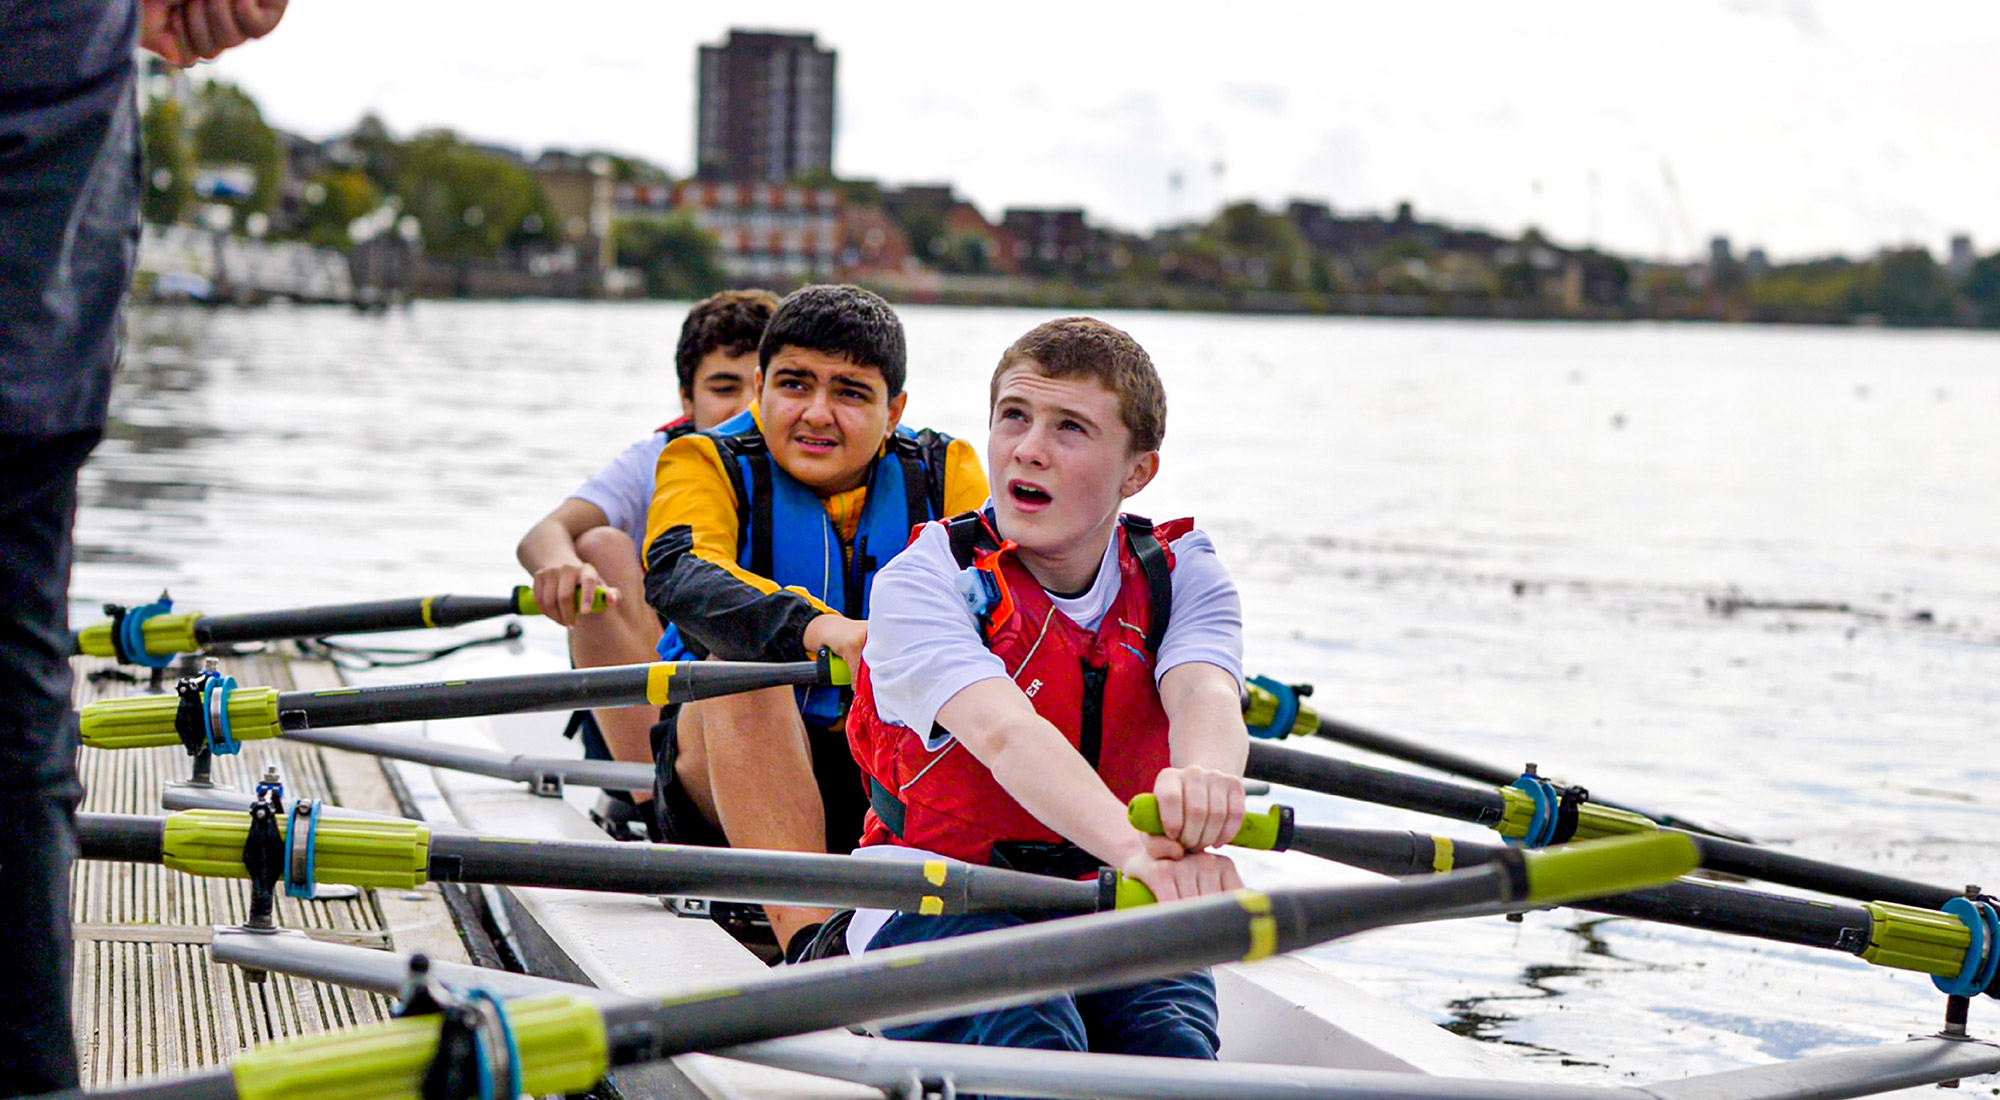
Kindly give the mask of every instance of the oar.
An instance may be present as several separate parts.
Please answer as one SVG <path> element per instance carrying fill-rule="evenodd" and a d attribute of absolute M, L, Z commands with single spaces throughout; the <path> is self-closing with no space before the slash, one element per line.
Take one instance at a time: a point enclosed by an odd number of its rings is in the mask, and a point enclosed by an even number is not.
<path fill-rule="evenodd" d="M 236 687 L 232 678 L 211 676 L 175 695 L 144 695 L 102 700 L 86 705 L 79 713 L 83 744 L 104 750 L 186 744 L 192 753 L 203 744 L 231 753 L 231 742 L 273 738 L 290 731 L 335 726 L 457 718 L 510 713 L 678 703 L 772 687 L 846 685 L 852 677 L 842 660 L 823 651 L 819 660 L 787 663 L 692 661 L 623 666 L 426 683 L 283 692 L 271 687 Z"/>
<path fill-rule="evenodd" d="M 840 1032 L 821 1032 L 711 1051 L 719 1056 L 870 1085 L 891 1096 L 902 1095 L 913 1078 L 970 1093 L 1087 1098 L 1112 1096 L 1136 1100 L 1519 1100 L 1668 1100 L 1668 1087 L 1595 1086 L 1469 1078 L 1235 1061 L 1205 1062 L 1134 1055 L 1038 1050 L 1028 1059 L 1015 1049 L 869 1038 Z M 1879 1048 L 1827 1055 L 1674 1081 L 1675 1096 L 1769 1100 L 1800 1095 L 1802 1081 L 1837 1081 L 1852 1096 L 1908 1085 L 1911 1066 L 1930 1071 L 1919 1083 L 1989 1072 L 2000 1065 L 2000 1047 L 1933 1036 L 1928 1041 L 1891 1043 Z M 219 929 L 209 947 L 215 961 L 355 988 L 393 997 L 409 991 L 409 959 L 383 951 L 306 939 Z M 427 976 L 453 990 L 482 989 L 497 996 L 515 998 L 558 992 L 581 993 L 603 1003 L 623 1002 L 625 995 L 526 975 L 432 960 Z"/>
<path fill-rule="evenodd" d="M 1275 783 L 1493 827 L 1505 837 L 1518 840 L 1541 830 L 1552 814 L 1562 815 L 1549 793 L 1532 790 L 1532 776 L 1516 782 L 1526 786 L 1479 788 L 1376 768 L 1320 754 L 1252 740 L 1245 773 Z M 1887 901 L 1935 910 L 1963 891 L 1846 867 L 1731 840 L 1702 836 L 1705 869 L 1865 901 Z M 1653 830 L 1659 827 L 1639 815 L 1589 803 L 1574 807 L 1574 837 L 1583 838 Z"/>
<path fill-rule="evenodd" d="M 822 854 L 632 843 L 542 840 L 434 830 L 413 820 L 305 814 L 305 844 L 291 846 L 293 820 L 287 814 L 270 840 L 275 862 L 310 868 L 311 883 L 402 889 L 433 881 L 630 893 L 689 895 L 731 901 L 892 909 L 922 914 L 1012 912 L 1036 916 L 1069 915 L 1149 903 L 1152 896 L 1135 882 L 1106 871 L 1097 881 L 1075 881 L 946 860 L 881 860 Z M 153 863 L 203 877 L 249 878 L 245 849 L 252 835 L 250 813 L 226 810 L 188 810 L 164 816 L 78 814 L 81 857 L 89 860 Z"/>
<path fill-rule="evenodd" d="M 1483 762 L 1422 742 L 1366 728 L 1320 714 L 1303 698 L 1313 691 L 1310 684 L 1288 685 L 1259 675 L 1249 682 L 1245 721 L 1256 737 L 1281 740 L 1289 736 L 1316 736 L 1391 758 L 1478 782 L 1504 786 L 1514 781 L 1522 772 Z M 1684 817 L 1594 797 L 1595 803 L 1638 814 L 1662 826 L 1754 844 L 1752 837 L 1721 828 L 1701 824 Z"/>
<path fill-rule="evenodd" d="M 538 615 L 542 612 L 530 588 L 518 585 L 508 597 L 441 595 L 219 616 L 171 611 L 172 601 L 164 595 L 154 604 L 128 609 L 106 605 L 115 617 L 84 627 L 76 635 L 76 652 L 84 655 L 115 658 L 124 663 L 154 664 L 178 654 L 199 652 L 210 645 L 447 627 L 507 615 Z M 591 611 L 603 611 L 608 602 L 603 589 L 595 590 Z"/>
<path fill-rule="evenodd" d="M 782 969 L 733 986 L 683 993 L 658 1001 L 605 1005 L 572 993 L 529 998 L 506 1004 L 504 1024 L 487 1032 L 514 1054 L 505 1092 L 579 1093 L 597 1082 L 608 1068 L 882 1019 L 948 1012 L 965 1006 L 1028 1003 L 1060 991 L 1095 991 L 1238 959 L 1252 960 L 1392 924 L 1506 911 L 1527 904 L 1550 904 L 1668 881 L 1696 865 L 1697 847 L 1683 835 L 1624 838 L 1512 855 L 1496 864 L 1420 879 L 1263 892 L 1245 891 L 1168 905 L 1054 921 Z M 439 1053 L 440 1020 L 418 1016 L 323 1036 L 267 1044 L 236 1057 L 228 1067 L 146 1086 L 153 1100 L 257 1100 L 264 1097 L 342 1097 L 346 1100 L 411 1100 Z M 463 1043 L 463 1049 L 492 1051 L 493 1043 Z"/>
<path fill-rule="evenodd" d="M 1846 953 L 1888 968 L 1928 973 L 1949 994 L 1960 988 L 2000 998 L 2000 945 L 1992 943 L 1980 911 L 1991 904 L 1962 897 L 1945 903 L 1946 911 L 1874 900 L 1863 905 L 1846 905 L 1685 880 L 1654 888 L 1573 903 L 1573 908 Z M 1257 850 L 1293 850 L 1393 877 L 1450 872 L 1503 859 L 1509 849 L 1409 831 L 1355 829 L 1294 823 L 1289 806 L 1247 816 L 1240 831 L 1228 843 Z M 1134 826 L 1158 836 L 1163 832 L 1157 801 L 1150 793 L 1134 798 L 1127 813 Z M 2000 928 L 2000 911 L 1992 918 Z"/>

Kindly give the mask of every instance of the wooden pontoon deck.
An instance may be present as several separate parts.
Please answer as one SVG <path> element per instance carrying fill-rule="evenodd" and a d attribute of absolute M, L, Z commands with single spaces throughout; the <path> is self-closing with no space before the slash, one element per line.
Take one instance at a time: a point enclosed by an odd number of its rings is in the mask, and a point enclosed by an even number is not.
<path fill-rule="evenodd" d="M 391 1003 L 385 997 L 280 975 L 252 983 L 241 969 L 213 962 L 206 949 L 214 926 L 242 923 L 250 894 L 245 881 L 196 878 L 153 865 L 79 861 L 71 877 L 75 939 L 74 1012 L 84 1086 L 95 1087 L 215 1065 L 266 1041 L 374 1022 L 388 1017 Z M 279 896 L 278 923 L 318 939 L 403 952 L 422 950 L 437 958 L 465 962 L 468 957 L 437 884 L 410 890 L 365 890 L 353 898 L 304 901 Z M 215 758 L 214 781 L 251 791 L 269 762 L 280 767 L 288 797 L 326 798 L 345 806 L 396 813 L 394 794 L 375 760 L 280 740 L 249 742 L 237 756 Z M 119 751 L 81 749 L 78 762 L 86 793 L 81 810 L 99 813 L 162 814 L 161 785 L 188 778 L 189 759 L 180 747 Z M 246 684 L 270 684 L 284 689 L 330 686 L 340 681 L 336 669 L 324 662 L 259 655 L 223 661 L 222 670 Z M 75 658 L 74 702 L 141 693 L 146 685 L 118 679 L 92 682 L 90 673 L 115 667 L 107 659 Z"/>

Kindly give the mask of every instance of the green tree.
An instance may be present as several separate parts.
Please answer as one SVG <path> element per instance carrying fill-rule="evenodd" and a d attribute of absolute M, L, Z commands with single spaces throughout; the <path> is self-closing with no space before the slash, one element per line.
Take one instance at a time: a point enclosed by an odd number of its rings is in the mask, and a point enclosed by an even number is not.
<path fill-rule="evenodd" d="M 1911 248 L 1885 252 L 1874 262 L 1863 296 L 1865 307 L 1893 323 L 1923 323 L 1949 319 L 1952 313 L 1953 295 L 1948 275 L 1925 248 Z"/>
<path fill-rule="evenodd" d="M 1822 259 L 1774 268 L 1749 284 L 1748 296 L 1751 306 L 1759 312 L 1780 319 L 1829 320 L 1850 315 L 1863 309 L 1862 295 L 1863 267 L 1843 259 Z"/>
<path fill-rule="evenodd" d="M 300 235 L 311 243 L 322 247 L 345 248 L 352 244 L 348 228 L 353 221 L 375 210 L 383 200 L 381 194 L 369 177 L 358 168 L 326 170 L 308 183 L 305 189 L 305 202 L 299 226 Z"/>
<path fill-rule="evenodd" d="M 640 270 L 649 297 L 688 299 L 704 297 L 725 288 L 725 276 L 720 263 L 720 248 L 718 240 L 694 222 L 691 216 L 682 211 L 665 218 L 627 218 L 614 223 L 613 234 L 618 266 Z"/>
<path fill-rule="evenodd" d="M 252 171 L 254 183 L 250 198 L 235 203 L 235 226 L 241 230 L 251 213 L 270 214 L 275 208 L 283 171 L 283 154 L 277 135 L 265 122 L 255 101 L 245 92 L 225 82 L 212 81 L 203 86 L 196 101 L 193 149 L 196 163 L 202 166 L 240 165 Z"/>
<path fill-rule="evenodd" d="M 150 104 L 144 120 L 142 138 L 144 150 L 145 180 L 141 211 L 148 222 L 164 225 L 180 222 L 193 204 L 193 152 L 186 125 L 186 114 L 174 99 L 156 99 Z"/>
<path fill-rule="evenodd" d="M 402 168 L 401 144 L 395 139 L 379 116 L 369 113 L 364 115 L 354 130 L 345 140 L 357 159 L 359 168 L 379 191 L 390 192 L 397 186 Z"/>
<path fill-rule="evenodd" d="M 554 219 L 539 181 L 523 166 L 464 144 L 450 131 L 428 131 L 402 146 L 396 192 L 402 196 L 406 211 L 418 219 L 426 254 L 453 260 L 495 256 L 503 247 L 553 239 Z"/>
<path fill-rule="evenodd" d="M 1976 261 L 1963 287 L 1964 297 L 1978 312 L 1982 324 L 2000 325 L 2000 251 Z"/>

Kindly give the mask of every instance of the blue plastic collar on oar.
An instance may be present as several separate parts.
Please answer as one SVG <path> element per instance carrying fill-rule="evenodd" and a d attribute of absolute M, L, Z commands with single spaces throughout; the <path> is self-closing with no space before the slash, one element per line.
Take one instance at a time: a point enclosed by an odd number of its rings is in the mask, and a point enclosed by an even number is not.
<path fill-rule="evenodd" d="M 209 750 L 213 755 L 236 755 L 242 746 L 232 736 L 229 712 L 229 698 L 238 684 L 233 677 L 220 674 L 208 669 L 204 674 L 203 695 L 203 715 Z"/>
<path fill-rule="evenodd" d="M 1251 735 L 1263 739 L 1283 739 L 1289 735 L 1297 718 L 1300 706 L 1298 692 L 1291 686 L 1266 676 L 1250 677 L 1249 683 L 1270 693 L 1276 702 L 1276 711 L 1267 726 L 1245 725 Z"/>
<path fill-rule="evenodd" d="M 173 662 L 174 654 L 153 655 L 148 652 L 143 636 L 143 625 L 146 620 L 170 612 L 173 606 L 171 598 L 164 596 L 152 603 L 129 609 L 115 609 L 107 607 L 114 619 L 112 634 L 114 654 L 118 661 L 153 668 L 165 668 Z"/>
<path fill-rule="evenodd" d="M 1986 991 L 2000 970 L 2000 908 L 1991 897 L 1954 897 L 1941 907 L 1944 912 L 1959 917 L 1970 932 L 1964 967 L 1956 977 L 1933 976 L 1934 985 L 1949 996 L 1970 997 Z"/>
<path fill-rule="evenodd" d="M 1525 834 L 1516 843 L 1528 848 L 1541 848 L 1556 842 L 1561 802 L 1561 791 L 1547 779 L 1532 773 L 1525 773 L 1509 785 L 1526 793 L 1532 801 L 1533 811 Z"/>
<path fill-rule="evenodd" d="M 522 1095 L 523 1091 L 519 1049 L 503 1001 L 485 989 L 476 987 L 465 991 L 467 1001 L 483 1001 L 490 1005 L 492 1012 L 491 1019 L 505 1048 L 505 1063 L 508 1080 L 503 1087 L 492 1079 L 491 1071 L 492 1059 L 483 1056 L 478 1059 L 480 1092 L 481 1100 L 506 1100 Z M 482 1048 L 494 1037 L 482 1029 L 475 1034 L 475 1040 Z"/>
<path fill-rule="evenodd" d="M 321 802 L 316 799 L 300 799 L 292 806 L 285 841 L 282 877 L 287 895 L 296 898 L 310 900 L 316 898 L 316 859 L 317 827 L 320 820 Z M 294 853 L 303 850 L 303 867 L 296 867 Z M 305 829 L 305 838 L 303 846 L 297 843 L 299 829 Z"/>

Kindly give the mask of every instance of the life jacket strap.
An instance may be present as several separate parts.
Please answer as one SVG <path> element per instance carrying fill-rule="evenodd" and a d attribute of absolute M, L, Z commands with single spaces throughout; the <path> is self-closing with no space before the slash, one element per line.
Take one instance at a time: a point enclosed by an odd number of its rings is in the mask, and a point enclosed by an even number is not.
<path fill-rule="evenodd" d="M 878 779 L 871 775 L 867 777 L 868 797 L 871 809 L 876 816 L 891 833 L 900 839 L 904 836 L 907 810 L 905 804 L 883 785 Z"/>
<path fill-rule="evenodd" d="M 1154 532 L 1154 524 L 1148 519 L 1134 515 L 1125 515 L 1122 522 L 1129 546 L 1147 581 L 1149 592 L 1149 614 L 1145 642 L 1148 656 L 1156 656 L 1165 635 L 1171 615 L 1172 595 L 1171 567 L 1165 548 Z"/>

